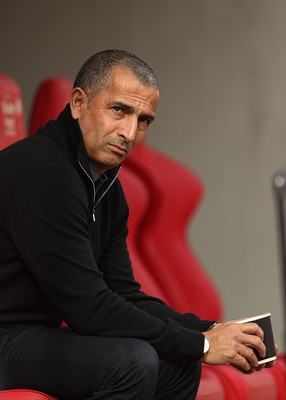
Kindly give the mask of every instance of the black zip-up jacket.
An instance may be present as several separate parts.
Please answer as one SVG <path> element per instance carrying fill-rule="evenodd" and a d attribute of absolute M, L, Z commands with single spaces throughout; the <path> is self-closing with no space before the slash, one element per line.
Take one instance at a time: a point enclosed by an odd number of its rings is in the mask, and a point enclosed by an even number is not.
<path fill-rule="evenodd" d="M 0 327 L 23 326 L 38 326 L 59 327 L 63 319 L 76 333 L 83 335 L 111 336 L 141 338 L 152 344 L 160 356 L 166 358 L 187 358 L 198 361 L 203 355 L 204 337 L 201 332 L 207 329 L 214 321 L 203 321 L 193 314 L 179 314 L 157 299 L 140 292 L 140 285 L 134 280 L 128 252 L 126 245 L 128 209 L 124 194 L 117 176 L 119 167 L 107 171 L 108 181 L 95 193 L 87 156 L 78 122 L 72 119 L 68 105 L 56 121 L 50 121 L 45 127 L 41 127 L 35 135 L 16 143 L 0 152 Z"/>

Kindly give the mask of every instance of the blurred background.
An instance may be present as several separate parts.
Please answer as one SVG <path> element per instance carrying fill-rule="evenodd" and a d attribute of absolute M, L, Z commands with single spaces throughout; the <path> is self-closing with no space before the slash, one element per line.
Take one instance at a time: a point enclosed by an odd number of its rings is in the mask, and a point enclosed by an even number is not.
<path fill-rule="evenodd" d="M 147 62 L 157 73 L 161 89 L 161 98 L 156 120 L 148 135 L 148 143 L 195 171 L 203 183 L 205 190 L 204 198 L 189 226 L 190 243 L 217 287 L 223 300 L 225 319 L 244 317 L 271 311 L 275 336 L 282 352 L 285 348 L 283 280 L 280 263 L 277 215 L 273 186 L 273 174 L 286 166 L 286 53 L 285 49 L 286 27 L 286 2 L 279 0 L 112 0 L 105 1 L 91 0 L 73 1 L 1 0 L 0 49 L 0 71 L 8 74 L 18 82 L 22 89 L 27 121 L 30 113 L 34 94 L 41 81 L 56 74 L 74 78 L 81 64 L 93 53 L 108 48 L 121 48 L 134 53 Z"/>

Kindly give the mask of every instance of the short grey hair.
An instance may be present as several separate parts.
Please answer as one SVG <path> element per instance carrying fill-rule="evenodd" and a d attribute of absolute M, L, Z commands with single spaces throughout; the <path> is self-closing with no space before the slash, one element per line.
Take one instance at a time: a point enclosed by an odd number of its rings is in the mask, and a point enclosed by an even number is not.
<path fill-rule="evenodd" d="M 152 86 L 158 90 L 158 83 L 156 75 L 153 71 L 145 62 L 135 55 L 124 50 L 111 49 L 96 53 L 86 60 L 80 69 L 75 79 L 73 88 L 80 87 L 87 95 L 90 101 L 94 96 L 94 95 L 103 89 L 107 86 L 112 71 L 116 68 L 121 68 L 129 71 L 145 86 Z"/>

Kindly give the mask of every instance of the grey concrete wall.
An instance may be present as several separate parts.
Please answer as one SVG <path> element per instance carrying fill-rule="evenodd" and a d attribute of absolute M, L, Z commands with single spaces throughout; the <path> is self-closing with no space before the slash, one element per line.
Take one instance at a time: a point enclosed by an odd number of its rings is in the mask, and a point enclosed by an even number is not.
<path fill-rule="evenodd" d="M 197 215 L 190 225 L 190 239 L 195 250 L 216 284 L 224 302 L 226 319 L 272 311 L 276 339 L 282 351 L 284 347 L 284 336 L 282 282 L 279 260 L 276 215 L 272 185 L 272 178 L 275 171 L 286 165 L 286 53 L 285 48 L 286 26 L 286 3 L 278 0 L 145 0 L 100 1 L 92 0 L 73 1 L 1 0 L 0 49 L 0 70 L 11 74 L 21 85 L 25 101 L 25 109 L 28 116 L 34 91 L 41 80 L 57 73 L 73 77 L 84 60 L 94 52 L 107 48 L 123 48 L 137 54 L 149 63 L 158 74 L 161 87 L 161 101 L 156 120 L 148 138 L 149 143 L 196 171 L 205 185 L 205 196 Z"/>

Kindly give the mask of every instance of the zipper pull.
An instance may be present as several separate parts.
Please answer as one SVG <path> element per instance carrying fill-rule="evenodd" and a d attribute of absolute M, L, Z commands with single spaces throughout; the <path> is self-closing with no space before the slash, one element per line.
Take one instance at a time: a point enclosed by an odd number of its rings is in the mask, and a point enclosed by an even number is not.
<path fill-rule="evenodd" d="M 95 223 L 96 219 L 96 216 L 95 211 L 94 209 L 92 215 L 93 213 L 93 220 Z"/>

